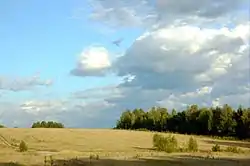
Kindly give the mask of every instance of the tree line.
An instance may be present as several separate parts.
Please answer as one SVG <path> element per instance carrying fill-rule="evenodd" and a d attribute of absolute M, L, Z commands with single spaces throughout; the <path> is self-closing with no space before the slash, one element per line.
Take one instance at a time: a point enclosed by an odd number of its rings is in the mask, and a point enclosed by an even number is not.
<path fill-rule="evenodd" d="M 166 131 L 171 132 L 175 132 L 185 134 L 210 135 L 217 136 L 233 136 L 242 139 L 250 138 L 250 108 L 244 108 L 241 106 L 236 109 L 233 108 L 226 103 L 223 107 L 212 107 L 208 108 L 204 107 L 200 108 L 196 105 L 192 105 L 188 107 L 182 111 L 177 111 L 173 109 L 170 114 L 166 108 L 158 107 L 153 107 L 149 110 L 145 111 L 142 109 L 127 110 L 122 113 L 119 120 L 118 120 L 115 129 L 129 129 L 133 130 L 138 129 L 146 129 L 152 131 L 164 132 Z"/>
<path fill-rule="evenodd" d="M 56 122 L 52 121 L 47 121 L 49 122 L 43 121 L 40 121 L 33 123 L 31 127 L 32 128 L 64 128 L 64 125 L 61 123 Z"/>

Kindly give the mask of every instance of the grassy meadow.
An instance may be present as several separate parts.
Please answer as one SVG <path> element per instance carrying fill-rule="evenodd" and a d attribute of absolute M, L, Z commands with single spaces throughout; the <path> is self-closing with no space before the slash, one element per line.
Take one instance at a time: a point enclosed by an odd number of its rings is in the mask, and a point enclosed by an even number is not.
<path fill-rule="evenodd" d="M 250 142 L 237 141 L 219 140 L 201 136 L 194 136 L 198 143 L 199 152 L 187 152 L 169 153 L 154 151 L 152 142 L 153 132 L 100 129 L 23 129 L 17 128 L 13 129 L 7 128 L 2 128 L 0 131 L 0 166 L 6 165 L 19 166 L 25 165 L 28 166 L 45 166 L 45 155 L 46 157 L 47 165 L 52 165 L 97 166 L 154 166 L 163 166 L 168 165 L 172 166 L 187 165 L 193 166 L 198 165 L 204 165 L 215 166 L 213 165 L 238 166 L 249 165 L 250 161 Z M 242 150 L 242 153 L 222 152 L 211 152 L 211 148 L 216 144 L 220 145 L 222 149 L 231 146 L 236 146 Z M 180 146 L 185 146 L 188 140 L 191 136 L 188 135 L 174 134 L 176 137 Z M 18 149 L 19 144 L 22 140 L 26 142 L 28 146 L 28 151 L 24 152 L 19 152 Z M 53 163 L 50 162 L 51 159 Z"/>

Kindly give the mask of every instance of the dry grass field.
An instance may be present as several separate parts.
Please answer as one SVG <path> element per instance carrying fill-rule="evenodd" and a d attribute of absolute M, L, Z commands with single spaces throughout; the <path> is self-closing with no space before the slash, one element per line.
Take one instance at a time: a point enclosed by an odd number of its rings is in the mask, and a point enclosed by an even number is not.
<path fill-rule="evenodd" d="M 100 129 L 16 129 L 12 129 L 4 128 L 0 130 L 0 166 L 6 165 L 19 166 L 23 165 L 30 166 L 43 166 L 44 162 L 45 156 L 52 156 L 55 165 L 62 165 L 87 166 L 91 165 L 96 166 L 152 166 L 163 166 L 167 165 L 171 166 L 188 165 L 193 166 L 197 165 L 212 166 L 218 165 L 223 166 L 237 166 L 250 165 L 250 143 L 237 141 L 214 140 L 210 138 L 196 136 L 199 146 L 199 152 L 191 153 L 173 153 L 169 154 L 155 151 L 152 147 L 152 139 L 153 133 L 149 132 Z M 244 150 L 244 153 L 211 152 L 211 148 L 216 142 L 223 148 L 229 146 L 237 146 Z M 191 136 L 185 135 L 175 134 L 178 140 L 180 145 L 184 145 Z M 29 148 L 27 152 L 18 152 L 18 145 L 21 140 L 25 141 Z M 98 155 L 100 159 L 90 159 L 90 155 Z"/>

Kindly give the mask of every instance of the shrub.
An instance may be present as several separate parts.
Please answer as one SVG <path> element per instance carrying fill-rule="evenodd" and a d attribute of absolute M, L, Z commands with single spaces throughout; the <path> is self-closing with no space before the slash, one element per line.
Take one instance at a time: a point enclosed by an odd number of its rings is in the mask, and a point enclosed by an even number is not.
<path fill-rule="evenodd" d="M 0 124 L 0 128 L 5 128 L 5 126 Z"/>
<path fill-rule="evenodd" d="M 157 147 L 162 136 L 159 134 L 154 134 L 153 137 L 153 147 L 156 148 L 157 148 Z"/>
<path fill-rule="evenodd" d="M 216 144 L 212 147 L 212 151 L 214 152 L 218 152 L 221 151 L 220 145 Z"/>
<path fill-rule="evenodd" d="M 156 149 L 156 150 L 160 151 L 164 151 L 168 153 L 169 153 L 177 151 L 178 143 L 176 138 L 174 137 L 176 136 L 171 136 L 171 135 L 164 137 L 166 136 L 162 136 L 158 134 L 155 134 L 153 137 L 153 142 L 154 146 Z"/>
<path fill-rule="evenodd" d="M 198 150 L 198 144 L 196 139 L 192 137 L 191 136 L 188 142 L 188 148 L 187 146 L 188 151 L 193 152 L 197 152 Z"/>
<path fill-rule="evenodd" d="M 23 141 L 21 141 L 19 145 L 19 150 L 20 152 L 24 152 L 28 150 L 28 148 L 27 144 Z"/>
<path fill-rule="evenodd" d="M 240 153 L 243 152 L 241 149 L 235 146 L 228 146 L 225 151 L 228 152 L 236 153 Z"/>

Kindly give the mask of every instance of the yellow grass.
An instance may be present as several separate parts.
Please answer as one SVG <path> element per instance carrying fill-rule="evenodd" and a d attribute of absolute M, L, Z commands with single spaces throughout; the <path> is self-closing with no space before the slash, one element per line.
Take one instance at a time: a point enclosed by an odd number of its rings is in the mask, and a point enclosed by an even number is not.
<path fill-rule="evenodd" d="M 77 165 L 78 162 L 81 165 L 97 165 L 104 166 L 119 165 L 123 166 L 144 165 L 148 166 L 179 165 L 227 165 L 231 166 L 236 165 L 248 165 L 250 162 L 250 143 L 235 141 L 214 140 L 210 138 L 196 136 L 199 146 L 199 152 L 195 153 L 178 153 L 168 154 L 161 152 L 157 152 L 152 149 L 152 137 L 154 133 L 148 132 L 101 129 L 11 129 L 5 128 L 0 130 L 0 166 L 4 165 L 9 162 L 17 162 L 21 164 L 34 166 L 43 165 L 44 157 L 51 155 L 59 164 L 61 159 L 68 160 L 76 157 L 81 158 L 88 158 L 92 154 L 101 156 L 99 160 L 93 161 L 86 159 L 79 161 L 75 161 L 71 160 L 71 165 Z M 221 153 L 213 153 L 209 152 L 214 143 L 219 143 L 222 148 L 229 146 L 238 146 L 247 153 L 243 154 Z M 21 140 L 23 140 L 27 143 L 29 148 L 28 152 L 22 153 L 18 152 L 18 145 Z M 191 136 L 185 135 L 175 134 L 180 146 L 184 145 Z"/>

